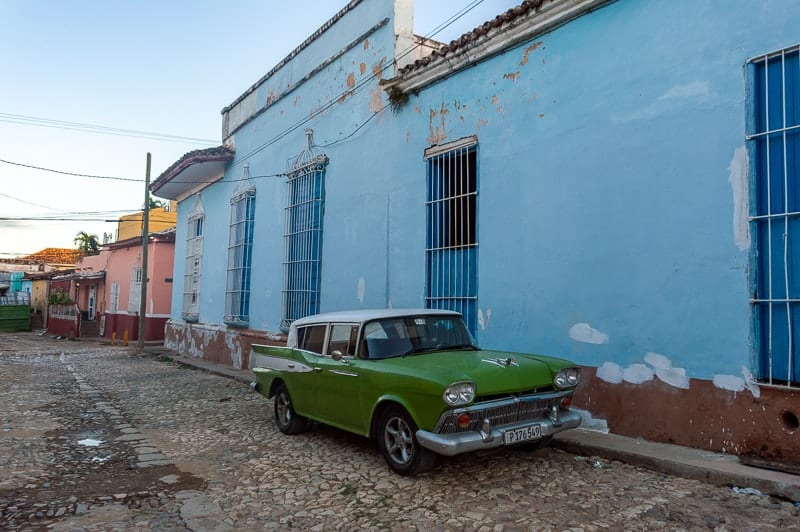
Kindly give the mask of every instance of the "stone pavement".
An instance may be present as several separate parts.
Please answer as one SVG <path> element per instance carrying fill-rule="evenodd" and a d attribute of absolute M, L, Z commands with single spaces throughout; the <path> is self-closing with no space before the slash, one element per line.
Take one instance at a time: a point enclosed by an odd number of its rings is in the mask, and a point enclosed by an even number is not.
<path fill-rule="evenodd" d="M 579 455 L 597 456 L 607 460 L 618 460 L 629 464 L 646 467 L 659 472 L 707 482 L 713 485 L 755 489 L 764 494 L 783 498 L 792 501 L 800 501 L 800 476 L 746 465 L 739 462 L 737 456 L 655 442 L 592 430 L 578 429 L 559 434 L 554 439 L 552 446 Z M 149 351 L 171 358 L 175 362 L 248 383 L 254 381 L 254 375 L 251 371 L 234 368 L 196 358 L 181 356 L 160 346 L 154 346 Z"/>
<path fill-rule="evenodd" d="M 588 451 L 573 454 L 553 447 L 531 452 L 520 449 L 501 449 L 445 458 L 430 472 L 412 479 L 391 473 L 372 441 L 319 424 L 296 436 L 285 436 L 275 427 L 272 401 L 250 390 L 248 372 L 209 367 L 240 379 L 235 380 L 173 362 L 166 351 L 138 354 L 134 348 L 40 337 L 33 334 L 0 334 L 0 530 L 114 531 L 301 530 L 351 530 L 516 532 L 529 530 L 588 531 L 611 530 L 800 530 L 800 509 L 785 499 L 756 493 L 750 485 L 720 487 L 707 482 L 665 474 Z"/>

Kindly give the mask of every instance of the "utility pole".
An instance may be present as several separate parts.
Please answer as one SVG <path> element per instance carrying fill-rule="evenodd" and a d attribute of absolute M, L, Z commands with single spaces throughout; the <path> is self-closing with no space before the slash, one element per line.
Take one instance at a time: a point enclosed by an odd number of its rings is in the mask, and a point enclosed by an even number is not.
<path fill-rule="evenodd" d="M 137 351 L 141 353 L 144 349 L 144 339 L 146 308 L 148 271 L 149 224 L 149 212 L 150 198 L 149 191 L 151 164 L 151 155 L 148 151 L 146 162 L 146 170 L 142 233 L 142 276 L 140 302 L 139 315 L 138 330 Z"/>

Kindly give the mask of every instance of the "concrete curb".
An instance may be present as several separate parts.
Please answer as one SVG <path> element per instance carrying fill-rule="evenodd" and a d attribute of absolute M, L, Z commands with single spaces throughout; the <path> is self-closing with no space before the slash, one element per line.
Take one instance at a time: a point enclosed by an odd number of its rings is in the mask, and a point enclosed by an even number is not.
<path fill-rule="evenodd" d="M 762 493 L 796 502 L 800 500 L 800 476 L 782 472 L 758 468 L 741 464 L 736 456 L 674 445 L 658 443 L 635 438 L 584 429 L 576 429 L 556 435 L 551 446 L 574 454 L 599 457 L 644 467 L 663 473 L 702 481 L 715 485 L 758 489 Z M 255 379 L 252 371 L 239 369 L 191 357 L 184 357 L 162 348 L 147 350 L 150 354 L 163 356 L 177 363 L 249 384 Z"/>
<path fill-rule="evenodd" d="M 736 456 L 674 445 L 659 443 L 617 435 L 582 429 L 577 429 L 557 435 L 554 439 L 552 445 L 565 451 L 586 456 L 595 456 L 640 466 L 660 472 L 706 482 L 715 485 L 757 489 L 764 494 L 794 501 L 800 501 L 800 476 L 782 472 L 753 467 L 741 464 Z"/>

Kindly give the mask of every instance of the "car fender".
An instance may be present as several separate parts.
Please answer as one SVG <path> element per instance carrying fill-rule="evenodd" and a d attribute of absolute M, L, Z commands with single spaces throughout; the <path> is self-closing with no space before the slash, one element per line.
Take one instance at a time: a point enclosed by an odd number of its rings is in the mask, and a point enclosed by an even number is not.
<path fill-rule="evenodd" d="M 383 411 L 389 404 L 395 404 L 400 406 L 406 410 L 412 418 L 417 426 L 421 426 L 421 418 L 417 410 L 407 399 L 395 394 L 385 394 L 378 398 L 372 407 L 370 414 L 370 435 L 374 437 L 377 435 L 379 421 Z"/>

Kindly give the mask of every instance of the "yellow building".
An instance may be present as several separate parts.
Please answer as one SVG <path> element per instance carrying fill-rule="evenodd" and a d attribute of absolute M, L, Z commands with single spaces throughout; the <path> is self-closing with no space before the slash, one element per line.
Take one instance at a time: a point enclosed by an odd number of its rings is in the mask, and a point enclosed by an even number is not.
<path fill-rule="evenodd" d="M 176 226 L 177 214 L 177 203 L 171 200 L 168 206 L 159 208 L 151 209 L 149 215 L 149 233 L 159 232 Z M 136 237 L 141 237 L 142 233 L 143 217 L 143 211 L 119 217 L 116 241 L 120 241 Z"/>

